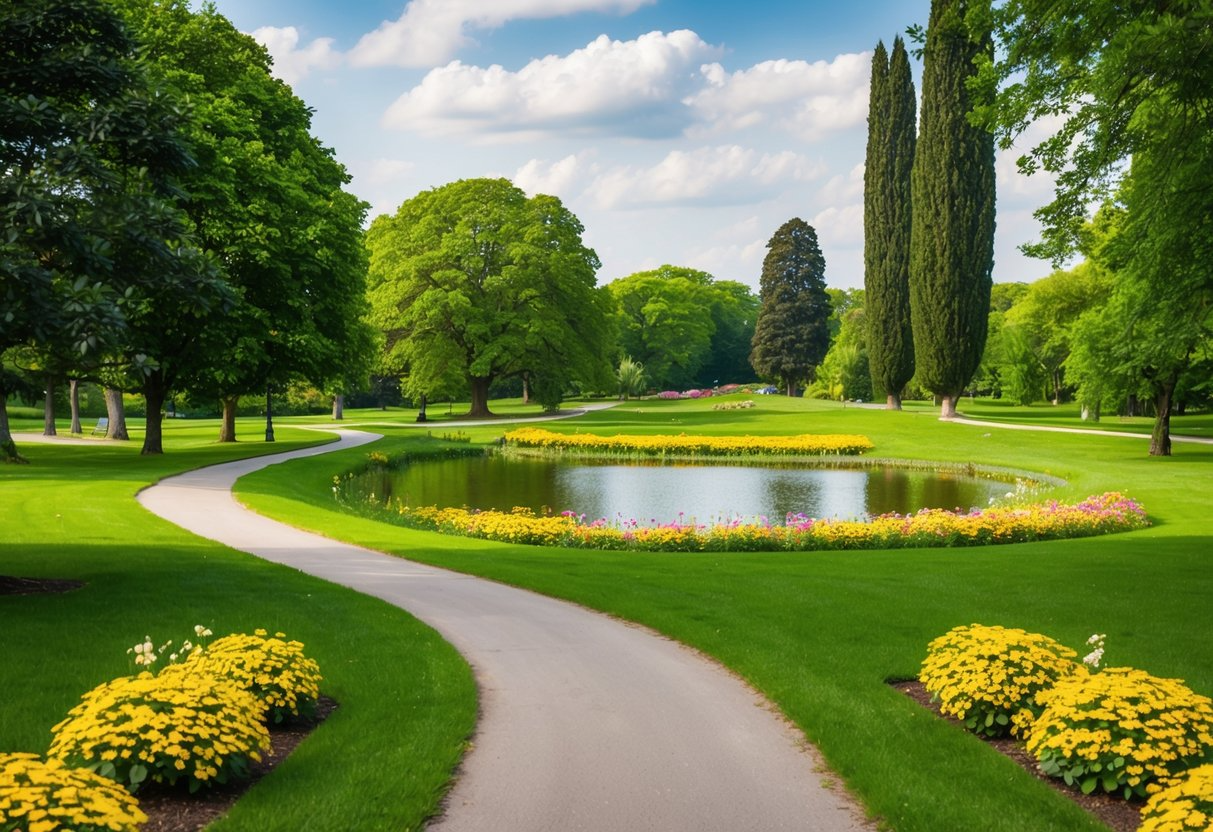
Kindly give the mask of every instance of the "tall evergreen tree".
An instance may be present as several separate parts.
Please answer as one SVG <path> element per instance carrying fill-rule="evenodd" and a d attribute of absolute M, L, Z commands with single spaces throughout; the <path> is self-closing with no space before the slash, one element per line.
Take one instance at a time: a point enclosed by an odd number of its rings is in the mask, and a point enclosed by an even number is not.
<path fill-rule="evenodd" d="M 969 123 L 968 116 L 976 101 L 966 82 L 977 72 L 976 58 L 988 59 L 992 49 L 989 29 L 975 31 L 966 20 L 979 18 L 980 4 L 988 8 L 988 0 L 932 0 L 924 54 L 921 127 L 912 172 L 912 216 L 910 273 L 910 294 L 917 375 L 924 387 L 942 398 L 942 418 L 954 416 L 956 401 L 980 363 L 986 336 L 992 279 L 995 187 L 993 134 Z"/>
<path fill-rule="evenodd" d="M 865 169 L 865 201 L 864 205 L 866 317 L 868 329 L 868 353 L 874 392 L 885 391 L 888 409 L 901 410 L 900 392 L 914 374 L 914 351 L 909 293 L 909 271 L 911 224 L 911 171 L 915 154 L 916 126 L 915 94 L 908 56 L 902 38 L 895 38 L 891 62 L 882 43 L 878 43 L 873 58 L 870 91 L 869 128 Z"/>
<path fill-rule="evenodd" d="M 832 306 L 825 288 L 825 261 L 819 246 L 816 231 L 800 218 L 794 218 L 783 224 L 770 239 L 760 281 L 761 306 L 758 315 L 750 362 L 760 375 L 778 378 L 789 395 L 795 395 L 797 383 L 810 378 L 828 351 L 830 338 L 828 323 Z"/>

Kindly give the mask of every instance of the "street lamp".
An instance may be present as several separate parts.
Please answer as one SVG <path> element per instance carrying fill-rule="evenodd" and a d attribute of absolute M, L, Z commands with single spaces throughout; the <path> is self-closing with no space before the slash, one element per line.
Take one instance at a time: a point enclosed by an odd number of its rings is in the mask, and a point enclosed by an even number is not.
<path fill-rule="evenodd" d="M 271 385 L 267 383 L 266 394 L 266 421 L 265 442 L 274 442 L 275 440 L 272 418 L 272 400 Z"/>

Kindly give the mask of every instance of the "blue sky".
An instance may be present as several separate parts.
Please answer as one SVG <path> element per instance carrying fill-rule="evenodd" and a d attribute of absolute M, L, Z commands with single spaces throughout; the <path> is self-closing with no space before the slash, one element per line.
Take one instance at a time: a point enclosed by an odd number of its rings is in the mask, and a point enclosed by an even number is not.
<path fill-rule="evenodd" d="M 748 3 L 675 0 L 216 0 L 217 9 L 269 48 L 276 70 L 315 111 L 314 130 L 352 173 L 352 190 L 372 205 L 371 216 L 389 212 L 422 190 L 463 178 L 505 175 L 529 193 L 555 193 L 583 221 L 586 240 L 602 258 L 601 283 L 665 263 L 689 266 L 757 287 L 766 242 L 783 221 L 798 216 L 815 226 L 827 261 L 827 283 L 840 288 L 862 286 L 862 187 L 870 49 L 928 18 L 929 0 L 856 0 L 830 3 L 758 0 Z M 1050 198 L 1051 182 L 1017 175 L 1013 152 L 1000 154 L 995 281 L 1033 280 L 1049 272 L 1047 264 L 1022 257 L 1016 247 L 1037 235 L 1031 212 Z"/>

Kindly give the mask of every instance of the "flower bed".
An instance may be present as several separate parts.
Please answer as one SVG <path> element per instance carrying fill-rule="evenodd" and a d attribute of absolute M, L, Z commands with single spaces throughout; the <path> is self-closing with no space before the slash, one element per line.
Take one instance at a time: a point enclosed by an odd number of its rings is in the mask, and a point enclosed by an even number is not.
<path fill-rule="evenodd" d="M 392 500 L 378 507 L 384 518 L 409 527 L 514 543 L 608 550 L 675 551 L 790 551 L 961 546 L 1081 537 L 1139 528 L 1149 524 L 1140 505 L 1118 493 L 1108 493 L 1071 505 L 1052 502 L 1026 507 L 981 509 L 965 513 L 931 509 L 908 515 L 887 514 L 868 521 L 820 520 L 791 514 L 784 525 L 736 522 L 715 524 L 675 523 L 650 527 L 640 526 L 635 520 L 613 525 L 602 519 L 591 522 L 571 512 L 540 516 L 525 508 L 515 508 L 511 512 L 470 510 L 463 508 L 414 507 Z"/>
<path fill-rule="evenodd" d="M 1139 832 L 1188 832 L 1213 827 L 1213 762 L 1190 769 L 1178 777 L 1168 780 L 1149 798 L 1142 812 L 1143 821 Z"/>
<path fill-rule="evenodd" d="M 72 768 L 57 759 L 43 760 L 33 753 L 0 754 L 0 832 L 51 832 L 73 830 L 77 832 L 136 832 L 148 819 L 133 796 L 116 782 L 86 769 Z"/>
<path fill-rule="evenodd" d="M 532 448 L 558 452 L 633 453 L 650 456 L 729 456 L 770 455 L 791 456 L 858 455 L 875 447 L 867 437 L 856 435 L 839 435 L 755 436 L 631 435 L 602 436 L 591 434 L 563 434 L 537 428 L 522 428 L 504 434 L 504 445 L 522 448 Z"/>

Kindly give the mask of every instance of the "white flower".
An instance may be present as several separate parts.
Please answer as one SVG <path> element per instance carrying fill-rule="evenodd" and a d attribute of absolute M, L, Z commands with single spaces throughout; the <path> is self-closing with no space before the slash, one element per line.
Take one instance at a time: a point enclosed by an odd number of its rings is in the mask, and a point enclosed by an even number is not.
<path fill-rule="evenodd" d="M 1089 637 L 1086 643 L 1092 645 L 1103 643 L 1106 638 L 1106 634 L 1094 634 Z"/>
<path fill-rule="evenodd" d="M 1083 658 L 1083 663 L 1094 669 L 1098 669 L 1102 660 L 1104 651 L 1101 647 L 1096 649 Z"/>
<path fill-rule="evenodd" d="M 196 625 L 194 629 L 196 636 L 201 637 L 208 637 L 212 635 L 212 631 L 202 625 Z"/>

